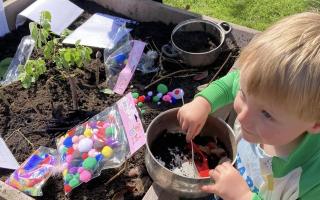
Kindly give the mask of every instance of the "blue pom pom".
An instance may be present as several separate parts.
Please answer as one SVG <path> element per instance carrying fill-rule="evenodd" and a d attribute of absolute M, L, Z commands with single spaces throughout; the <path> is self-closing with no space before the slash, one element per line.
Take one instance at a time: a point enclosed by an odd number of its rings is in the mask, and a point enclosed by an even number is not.
<path fill-rule="evenodd" d="M 64 143 L 63 141 L 64 146 L 68 148 L 72 147 L 73 143 L 72 141 L 72 137 L 67 137 L 66 139 L 65 137 Z"/>
<path fill-rule="evenodd" d="M 98 154 L 96 157 L 96 159 L 98 162 L 102 160 L 103 159 L 103 155 L 102 154 Z"/>
<path fill-rule="evenodd" d="M 176 100 L 173 96 L 171 99 L 171 103 L 174 104 L 178 103 L 177 102 L 177 98 Z"/>
<path fill-rule="evenodd" d="M 116 63 L 118 64 L 123 63 L 126 58 L 127 57 L 123 54 L 118 54 L 118 55 L 114 57 Z"/>

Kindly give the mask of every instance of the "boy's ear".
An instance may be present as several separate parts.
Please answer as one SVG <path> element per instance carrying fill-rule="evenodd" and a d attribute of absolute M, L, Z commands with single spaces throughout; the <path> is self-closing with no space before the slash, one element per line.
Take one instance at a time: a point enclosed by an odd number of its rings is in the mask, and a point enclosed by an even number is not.
<path fill-rule="evenodd" d="M 309 129 L 308 130 L 309 133 L 314 134 L 320 133 L 320 122 L 317 122 Z"/>

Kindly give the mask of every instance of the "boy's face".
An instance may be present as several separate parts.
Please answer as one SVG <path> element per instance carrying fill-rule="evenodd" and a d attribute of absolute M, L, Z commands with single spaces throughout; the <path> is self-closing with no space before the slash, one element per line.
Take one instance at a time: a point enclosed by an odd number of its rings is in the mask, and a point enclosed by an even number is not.
<path fill-rule="evenodd" d="M 243 138 L 252 143 L 269 144 L 269 145 L 278 146 L 288 145 L 297 140 L 299 136 L 303 135 L 305 131 L 310 130 L 314 126 L 315 122 L 309 122 L 303 121 L 297 117 L 293 116 L 280 107 L 276 107 L 272 106 L 266 102 L 255 97 L 247 94 L 244 87 L 238 93 L 235 99 L 234 104 L 234 108 L 238 115 L 237 118 L 241 125 L 242 132 Z"/>

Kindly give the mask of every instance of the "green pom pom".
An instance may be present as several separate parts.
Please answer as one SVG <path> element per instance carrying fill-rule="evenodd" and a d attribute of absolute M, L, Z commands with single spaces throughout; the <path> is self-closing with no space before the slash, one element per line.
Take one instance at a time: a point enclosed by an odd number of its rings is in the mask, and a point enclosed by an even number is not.
<path fill-rule="evenodd" d="M 105 129 L 105 132 L 106 136 L 112 137 L 113 136 L 115 131 L 114 127 L 109 127 Z"/>
<path fill-rule="evenodd" d="M 145 110 L 141 110 L 141 112 L 143 115 L 146 111 Z"/>
<path fill-rule="evenodd" d="M 138 104 L 138 107 L 142 107 L 143 105 L 142 101 L 141 103 L 140 101 Z"/>
<path fill-rule="evenodd" d="M 75 177 L 73 177 L 69 183 L 69 185 L 73 188 L 79 185 L 80 184 L 79 179 L 78 179 Z"/>
<path fill-rule="evenodd" d="M 168 91 L 168 87 L 167 86 L 163 84 L 159 84 L 157 87 L 157 90 L 158 92 L 163 94 L 163 95 L 167 93 Z"/>
<path fill-rule="evenodd" d="M 157 96 L 154 96 L 152 100 L 153 102 L 157 102 L 161 99 Z"/>
<path fill-rule="evenodd" d="M 97 163 L 96 159 L 91 157 L 89 157 L 85 159 L 82 165 L 85 169 L 90 169 L 88 170 L 93 169 L 94 169 Z"/>
<path fill-rule="evenodd" d="M 132 92 L 132 97 L 136 99 L 139 97 L 139 93 L 135 92 L 133 94 Z"/>
<path fill-rule="evenodd" d="M 73 178 L 73 175 L 68 173 L 65 177 L 65 181 L 68 182 Z"/>

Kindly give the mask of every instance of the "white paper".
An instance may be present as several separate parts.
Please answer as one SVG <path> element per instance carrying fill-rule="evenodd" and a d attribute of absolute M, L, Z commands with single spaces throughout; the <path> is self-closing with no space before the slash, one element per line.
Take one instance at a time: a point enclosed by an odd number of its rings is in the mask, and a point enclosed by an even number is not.
<path fill-rule="evenodd" d="M 7 20 L 4 9 L 3 4 L 3 0 L 0 0 L 0 37 L 5 35 L 6 34 L 10 32 L 8 27 Z"/>
<path fill-rule="evenodd" d="M 51 31 L 56 34 L 59 35 L 76 19 L 80 16 L 84 9 L 79 8 L 78 6 L 67 0 L 38 0 L 18 14 L 16 22 L 16 26 L 22 25 L 26 20 L 26 18 L 38 23 L 40 22 L 40 15 L 42 11 L 49 11 L 51 14 Z"/>
<path fill-rule="evenodd" d="M 0 168 L 13 169 L 17 169 L 19 166 L 18 162 L 16 160 L 7 146 L 4 140 L 0 137 Z"/>
<path fill-rule="evenodd" d="M 84 23 L 74 31 L 66 38 L 63 41 L 63 43 L 70 44 L 75 44 L 79 39 L 81 45 L 102 48 L 106 48 L 112 46 L 115 41 L 114 40 L 115 35 L 120 27 L 127 22 L 133 22 L 133 21 L 113 16 L 99 13 L 97 13 L 92 16 Z M 127 32 L 122 32 L 122 36 L 117 35 L 118 38 L 120 38 L 126 33 L 130 32 L 131 29 L 127 29 L 126 28 Z"/>

